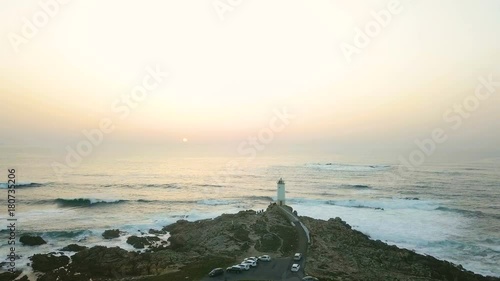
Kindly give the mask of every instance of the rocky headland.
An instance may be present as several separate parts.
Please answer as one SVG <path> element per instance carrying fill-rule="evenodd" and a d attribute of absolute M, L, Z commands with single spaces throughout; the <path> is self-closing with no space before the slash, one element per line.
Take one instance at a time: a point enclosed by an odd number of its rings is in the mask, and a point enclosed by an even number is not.
<path fill-rule="evenodd" d="M 70 244 L 58 252 L 33 255 L 30 265 L 36 273 L 39 281 L 136 280 L 150 281 L 159 280 L 201 280 L 212 268 L 230 266 L 245 257 L 269 254 L 275 257 L 291 257 L 301 243 L 296 228 L 291 225 L 287 218 L 277 206 L 271 206 L 263 212 L 243 211 L 236 214 L 225 214 L 213 219 L 190 222 L 181 220 L 160 230 L 151 230 L 143 236 L 130 236 L 127 242 L 137 248 L 138 252 L 130 252 L 123 249 L 98 246 L 88 248 L 83 245 Z M 311 231 L 312 244 L 308 248 L 305 270 L 307 274 L 315 276 L 321 280 L 407 280 L 432 281 L 436 280 L 457 281 L 500 281 L 500 278 L 482 276 L 465 270 L 461 266 L 386 244 L 380 241 L 374 241 L 364 234 L 353 229 L 339 218 L 326 221 L 305 217 L 299 218 Z M 27 280 L 21 272 L 0 274 L 0 281 L 17 279 Z M 124 234 L 116 230 L 105 232 L 107 238 L 112 239 Z M 167 241 L 160 240 L 166 233 L 171 234 Z"/>
<path fill-rule="evenodd" d="M 306 217 L 301 217 L 301 221 L 310 229 L 313 243 L 309 246 L 306 270 L 308 274 L 313 275 L 324 281 L 333 280 L 385 280 L 432 281 L 436 280 L 457 281 L 498 281 L 500 278 L 482 276 L 466 270 L 460 265 L 456 265 L 446 261 L 439 260 L 431 256 L 418 254 L 412 251 L 389 245 L 378 240 L 372 240 L 366 235 L 353 229 L 345 222 L 339 218 L 331 219 L 327 221 L 313 219 Z"/>

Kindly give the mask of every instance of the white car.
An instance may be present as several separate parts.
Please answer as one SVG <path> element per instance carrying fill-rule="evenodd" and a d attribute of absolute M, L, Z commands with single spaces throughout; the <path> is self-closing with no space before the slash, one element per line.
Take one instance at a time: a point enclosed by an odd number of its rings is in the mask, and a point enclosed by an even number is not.
<path fill-rule="evenodd" d="M 257 267 L 257 262 L 253 260 L 245 260 L 241 263 L 243 264 L 247 264 L 252 267 Z"/>
<path fill-rule="evenodd" d="M 231 266 L 233 267 L 229 267 L 226 269 L 226 273 L 227 272 L 241 273 L 243 269 L 239 266 Z"/>
<path fill-rule="evenodd" d="M 271 261 L 271 257 L 268 255 L 262 255 L 264 256 L 260 256 L 259 259 L 259 260 L 264 261 Z"/>
<path fill-rule="evenodd" d="M 300 265 L 298 264 L 293 264 L 292 268 L 291 269 L 292 272 L 298 272 L 300 269 Z"/>
<path fill-rule="evenodd" d="M 249 269 L 250 271 L 250 265 L 245 263 L 241 263 L 243 264 L 237 265 L 244 270 L 248 271 Z"/>
<path fill-rule="evenodd" d="M 300 253 L 296 253 L 294 256 L 294 260 L 296 261 L 300 261 L 302 258 L 302 254 Z"/>

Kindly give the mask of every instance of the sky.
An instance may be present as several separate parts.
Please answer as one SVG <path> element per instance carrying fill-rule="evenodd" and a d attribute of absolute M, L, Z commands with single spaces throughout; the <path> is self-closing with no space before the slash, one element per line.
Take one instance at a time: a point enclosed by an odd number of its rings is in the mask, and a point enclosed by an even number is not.
<path fill-rule="evenodd" d="M 251 137 L 255 137 L 266 151 L 279 153 L 312 152 L 346 155 L 396 157 L 419 148 L 414 143 L 431 137 L 434 130 L 442 128 L 448 139 L 437 146 L 435 159 L 500 157 L 500 127 L 500 86 L 481 89 L 491 95 L 474 103 L 474 95 L 482 78 L 500 82 L 500 16 L 500 2 L 493 0 L 432 1 L 332 0 L 279 0 L 265 1 L 211 0 L 187 1 L 1 0 L 0 10 L 0 145 L 6 147 L 52 147 L 64 154 L 64 146 L 75 146 L 86 137 L 82 132 L 98 129 L 103 119 L 112 121 L 113 131 L 104 135 L 103 142 L 108 149 L 132 146 L 138 150 L 157 147 L 179 151 L 223 151 L 238 155 Z M 279 130 L 270 125 L 284 110 L 294 117 L 285 122 L 279 118 Z M 472 102 L 461 116 L 454 108 L 466 100 Z M 149 87 L 139 101 L 131 95 L 144 88 L 144 80 Z M 273 138 L 266 138 L 270 129 Z"/>

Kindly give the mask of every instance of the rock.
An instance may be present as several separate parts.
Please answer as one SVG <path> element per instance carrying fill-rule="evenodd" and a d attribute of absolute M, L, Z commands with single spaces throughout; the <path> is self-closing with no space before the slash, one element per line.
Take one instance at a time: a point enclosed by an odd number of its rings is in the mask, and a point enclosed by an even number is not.
<path fill-rule="evenodd" d="M 275 234 L 271 233 L 267 233 L 262 236 L 257 242 L 255 246 L 256 250 L 260 251 L 261 252 L 268 252 L 270 253 L 278 251 L 281 246 L 281 239 Z"/>
<path fill-rule="evenodd" d="M 257 216 L 253 211 L 246 211 L 235 214 L 224 214 L 214 219 L 191 222 L 181 220 L 162 229 L 161 234 L 170 233 L 169 246 L 161 251 L 156 251 L 153 245 L 163 241 L 156 236 L 129 236 L 128 242 L 135 247 L 145 247 L 149 245 L 151 252 L 129 252 L 118 247 L 112 248 L 97 246 L 79 251 L 72 258 L 71 263 L 48 272 L 38 278 L 39 281 L 134 280 L 201 280 L 212 268 L 230 266 L 244 257 L 270 254 L 275 258 L 290 257 L 297 250 L 301 240 L 296 230 L 284 216 L 279 207 L 271 204 L 264 213 Z M 367 235 L 355 230 L 339 217 L 325 221 L 300 216 L 301 221 L 309 228 L 313 242 L 308 248 L 305 267 L 308 273 L 326 281 L 367 280 L 374 281 L 397 280 L 408 281 L 412 280 L 431 281 L 445 280 L 476 281 L 500 281 L 500 278 L 489 278 L 474 274 L 450 263 L 385 244 L 381 241 L 373 241 Z"/>
<path fill-rule="evenodd" d="M 245 226 L 246 225 L 240 224 L 234 229 L 233 234 L 233 236 L 234 238 L 243 242 L 250 242 L 251 240 L 249 237 L 250 231 L 247 230 Z"/>
<path fill-rule="evenodd" d="M 166 234 L 166 231 L 162 230 L 159 230 L 151 229 L 147 232 L 150 234 L 157 235 L 162 235 Z"/>
<path fill-rule="evenodd" d="M 86 249 L 89 247 L 82 246 L 75 244 L 71 244 L 61 249 L 61 251 L 78 252 Z"/>
<path fill-rule="evenodd" d="M 59 272 L 68 276 L 65 280 L 84 280 L 121 279 L 127 277 L 133 277 L 159 274 L 165 270 L 168 265 L 172 265 L 177 259 L 173 254 L 165 252 L 155 253 L 144 253 L 140 254 L 135 252 L 129 252 L 118 247 L 110 248 L 99 246 L 94 247 L 81 251 L 72 256 L 72 262 L 66 268 L 66 272 Z M 52 274 L 44 280 L 56 280 Z"/>
<path fill-rule="evenodd" d="M 182 251 L 185 246 L 187 246 L 186 239 L 181 236 L 176 236 L 178 235 L 169 237 L 168 241 L 170 242 L 170 249 L 178 251 Z"/>
<path fill-rule="evenodd" d="M 338 218 L 325 221 L 302 217 L 301 219 L 311 232 L 314 243 L 309 249 L 306 263 L 307 273 L 315 276 L 321 280 L 371 280 L 375 281 L 392 280 L 420 280 L 431 281 L 446 280 L 479 281 L 500 280 L 500 278 L 486 277 L 469 272 L 463 271 L 461 267 L 452 264 L 429 256 L 420 255 L 408 250 L 388 245 L 379 240 L 375 241 L 370 239 L 367 235 L 352 229 L 350 225 Z"/>
<path fill-rule="evenodd" d="M 104 239 L 111 239 L 118 238 L 120 235 L 120 231 L 117 229 L 113 229 L 115 230 L 108 230 L 104 231 L 102 235 Z"/>
<path fill-rule="evenodd" d="M 10 281 L 14 280 L 19 276 L 20 276 L 22 272 L 21 271 L 17 271 L 13 273 L 9 272 L 0 273 L 0 281 Z"/>
<path fill-rule="evenodd" d="M 129 252 L 118 247 L 108 248 L 100 246 L 98 246 L 78 252 L 72 258 L 72 269 L 76 272 L 83 272 L 87 273 L 91 276 L 114 277 L 116 271 L 116 275 L 124 276 L 132 274 L 134 270 L 133 266 L 131 265 L 131 261 L 137 257 L 137 253 Z"/>
<path fill-rule="evenodd" d="M 256 234 L 261 235 L 268 233 L 267 225 L 268 227 L 268 225 L 264 219 L 259 219 L 255 222 L 256 223 L 252 225 L 252 229 Z"/>
<path fill-rule="evenodd" d="M 134 235 L 135 236 L 129 236 L 131 237 L 127 238 L 127 244 L 129 244 L 133 246 L 134 248 L 139 249 L 143 249 L 144 247 L 144 245 L 149 245 L 149 243 L 147 239 L 143 237 L 138 237 Z"/>
<path fill-rule="evenodd" d="M 252 246 L 248 243 L 250 242 L 246 242 L 244 243 L 240 246 L 240 250 L 243 252 L 244 252 L 248 251 L 251 247 Z"/>
<path fill-rule="evenodd" d="M 31 256 L 32 264 L 32 268 L 37 271 L 42 272 L 46 272 L 51 271 L 57 268 L 62 267 L 68 264 L 70 260 L 69 257 L 65 256 L 55 256 L 51 254 L 35 254 L 32 258 Z"/>
<path fill-rule="evenodd" d="M 53 271 L 45 273 L 45 274 L 39 277 L 38 277 L 37 281 L 55 281 L 53 280 L 62 281 L 88 281 L 92 279 L 85 273 L 81 274 L 77 274 L 70 272 L 63 268 L 64 269 L 57 269 Z"/>
<path fill-rule="evenodd" d="M 131 245 L 135 248 L 138 249 L 142 249 L 146 246 L 151 246 L 153 242 L 154 243 L 162 240 L 157 237 L 153 236 L 149 237 L 143 237 L 131 236 L 127 239 L 127 243 Z"/>
<path fill-rule="evenodd" d="M 24 245 L 31 246 L 35 246 L 42 245 L 47 243 L 44 239 L 39 236 L 38 236 L 25 235 L 21 236 L 19 241 Z"/>

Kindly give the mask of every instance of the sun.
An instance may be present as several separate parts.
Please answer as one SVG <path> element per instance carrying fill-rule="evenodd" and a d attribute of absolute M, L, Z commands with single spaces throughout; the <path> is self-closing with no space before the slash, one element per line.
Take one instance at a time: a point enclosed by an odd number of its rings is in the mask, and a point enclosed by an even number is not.
<path fill-rule="evenodd" d="M 181 140 L 185 143 L 189 141 L 188 140 L 187 138 L 183 138 L 183 140 Z"/>

